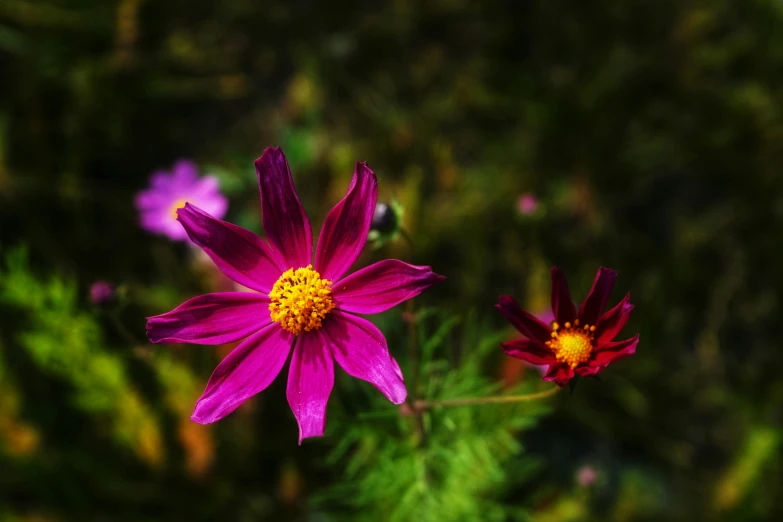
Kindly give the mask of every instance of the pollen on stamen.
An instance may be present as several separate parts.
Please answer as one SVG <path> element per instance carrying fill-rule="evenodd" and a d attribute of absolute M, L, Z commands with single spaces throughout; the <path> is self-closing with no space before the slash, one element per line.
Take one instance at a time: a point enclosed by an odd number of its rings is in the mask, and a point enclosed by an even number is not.
<path fill-rule="evenodd" d="M 178 210 L 185 207 L 185 206 L 187 202 L 186 200 L 178 200 L 173 206 L 172 204 L 171 212 L 172 218 L 177 219 L 178 217 Z"/>
<path fill-rule="evenodd" d="M 572 369 L 581 364 L 587 362 L 590 358 L 593 347 L 593 332 L 596 330 L 594 326 L 585 325 L 581 328 L 578 328 L 578 320 L 574 320 L 573 328 L 570 322 L 565 322 L 565 328 L 559 331 L 553 331 L 551 335 L 553 338 L 545 343 L 554 354 L 558 361 L 569 365 Z M 556 323 L 551 327 L 555 330 Z"/>
<path fill-rule="evenodd" d="M 269 310 L 272 320 L 277 322 L 286 330 L 295 335 L 299 335 L 303 331 L 310 331 L 320 328 L 323 320 L 330 311 L 335 308 L 331 290 L 332 281 L 321 278 L 320 274 L 312 268 L 312 264 L 295 270 L 291 268 L 281 275 L 269 294 L 270 300 Z"/>

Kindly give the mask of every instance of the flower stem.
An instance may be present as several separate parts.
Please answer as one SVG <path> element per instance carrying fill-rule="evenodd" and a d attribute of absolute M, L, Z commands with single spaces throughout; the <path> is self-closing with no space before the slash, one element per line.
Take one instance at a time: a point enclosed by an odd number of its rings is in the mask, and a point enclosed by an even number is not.
<path fill-rule="evenodd" d="M 448 399 L 439 401 L 428 401 L 418 400 L 414 402 L 414 411 L 421 411 L 437 407 L 464 406 L 487 404 L 500 404 L 507 403 L 528 402 L 546 398 L 555 395 L 560 389 L 560 387 L 555 387 L 550 389 L 535 393 L 520 395 L 513 395 L 489 397 Z"/>
<path fill-rule="evenodd" d="M 414 439 L 417 446 L 422 444 L 425 434 L 423 421 L 420 410 L 416 410 L 415 405 L 418 402 L 415 398 L 418 388 L 419 368 L 419 353 L 417 339 L 415 309 L 414 302 L 412 298 L 407 303 L 408 340 L 409 358 L 411 377 L 411 393 L 406 402 L 411 410 L 415 412 L 412 420 L 413 426 Z"/>

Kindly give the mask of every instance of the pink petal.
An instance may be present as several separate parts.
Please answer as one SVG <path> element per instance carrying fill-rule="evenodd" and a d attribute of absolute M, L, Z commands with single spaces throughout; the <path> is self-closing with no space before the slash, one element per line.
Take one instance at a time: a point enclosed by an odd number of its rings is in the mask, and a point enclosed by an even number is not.
<path fill-rule="evenodd" d="M 551 304 L 556 320 L 561 326 L 568 322 L 573 323 L 577 316 L 576 308 L 572 299 L 570 293 L 564 273 L 557 267 L 552 267 L 551 272 L 552 287 L 551 294 Z"/>
<path fill-rule="evenodd" d="M 157 170 L 152 173 L 150 180 L 150 187 L 155 190 L 164 193 L 168 193 L 173 183 L 173 175 L 167 171 L 163 170 Z"/>
<path fill-rule="evenodd" d="M 574 376 L 574 370 L 567 365 L 563 364 L 551 364 L 543 377 L 543 380 L 556 382 L 554 383 L 561 387 L 565 386 Z"/>
<path fill-rule="evenodd" d="M 604 367 L 598 366 L 593 367 L 587 366 L 578 366 L 575 370 L 576 374 L 582 377 L 588 377 L 593 376 L 603 371 Z"/>
<path fill-rule="evenodd" d="M 220 420 L 240 406 L 245 400 L 267 388 L 280 372 L 287 359 L 293 340 L 293 335 L 283 329 L 276 323 L 272 323 L 251 336 L 234 349 L 217 367 L 210 378 L 204 393 L 198 401 L 191 419 L 201 424 L 208 424 Z"/>
<path fill-rule="evenodd" d="M 400 404 L 405 401 L 407 393 L 398 364 L 390 355 L 384 336 L 374 325 L 365 319 L 335 310 L 331 312 L 323 328 L 328 339 L 330 348 L 337 362 L 349 375 L 366 381 L 372 384 L 394 404 Z"/>
<path fill-rule="evenodd" d="M 220 196 L 220 185 L 219 181 L 215 176 L 207 175 L 197 180 L 193 188 L 193 193 L 200 198 L 211 198 L 217 195 Z"/>
<path fill-rule="evenodd" d="M 198 167 L 192 160 L 179 160 L 172 166 L 172 184 L 181 189 L 186 188 L 190 188 L 196 181 L 198 177 Z"/>
<path fill-rule="evenodd" d="M 136 194 L 135 199 L 135 207 L 140 211 L 146 211 L 155 210 L 161 207 L 168 206 L 170 198 L 166 195 L 152 189 L 147 189 Z"/>
<path fill-rule="evenodd" d="M 377 178 L 365 163 L 358 162 L 346 196 L 331 210 L 326 218 L 318 240 L 314 267 L 324 278 L 334 281 L 339 279 L 358 257 L 366 242 L 376 204 L 377 194 Z"/>
<path fill-rule="evenodd" d="M 334 370 L 332 357 L 329 351 L 323 329 L 310 332 L 304 332 L 298 337 L 291 362 L 286 393 L 289 404 L 297 420 L 299 427 L 299 444 L 305 438 L 323 435 L 326 421 L 326 408 L 328 400 L 334 381 Z"/>
<path fill-rule="evenodd" d="M 188 300 L 170 312 L 160 315 L 147 318 L 147 334 L 151 342 L 158 343 L 222 344 L 239 340 L 252 334 L 271 322 L 269 310 L 269 298 L 265 295 L 243 292 L 227 292 L 202 295 Z"/>
<path fill-rule="evenodd" d="M 284 261 L 260 238 L 246 229 L 214 218 L 188 202 L 184 208 L 178 210 L 178 219 L 187 232 L 190 239 L 204 250 L 223 273 L 241 285 L 261 292 L 268 293 L 281 274 L 285 271 L 283 267 Z"/>
<path fill-rule="evenodd" d="M 551 331 L 549 327 L 531 314 L 523 310 L 513 298 L 509 296 L 499 296 L 499 301 L 496 307 L 518 331 L 530 339 L 537 340 L 544 343 L 551 338 Z"/>
<path fill-rule="evenodd" d="M 612 341 L 620 332 L 626 324 L 629 318 L 630 313 L 634 307 L 630 302 L 630 294 L 627 294 L 620 303 L 605 313 L 598 322 L 595 334 L 596 344 L 603 344 Z"/>
<path fill-rule="evenodd" d="M 344 311 L 365 314 L 373 314 L 382 312 L 400 303 L 416 296 L 434 284 L 446 278 L 436 274 L 427 266 L 414 266 L 398 260 L 383 260 L 360 270 L 348 276 L 333 286 L 333 294 L 337 307 Z"/>
<path fill-rule="evenodd" d="M 579 313 L 579 317 L 583 324 L 591 325 L 595 326 L 602 313 L 617 277 L 617 272 L 605 267 L 600 267 L 596 275 L 593 285 L 581 307 Z"/>
<path fill-rule="evenodd" d="M 290 170 L 281 148 L 268 147 L 255 162 L 261 197 L 263 225 L 268 241 L 281 255 L 286 262 L 285 269 L 305 267 L 311 263 L 312 255 L 312 234 L 309 221 L 295 190 Z"/>
<path fill-rule="evenodd" d="M 595 348 L 591 359 L 587 364 L 591 367 L 605 367 L 615 361 L 634 354 L 639 340 L 638 334 L 632 338 L 626 340 L 599 345 Z"/>
<path fill-rule="evenodd" d="M 554 353 L 544 345 L 537 341 L 526 339 L 518 339 L 505 342 L 500 344 L 506 354 L 534 365 L 549 365 L 558 363 Z"/>

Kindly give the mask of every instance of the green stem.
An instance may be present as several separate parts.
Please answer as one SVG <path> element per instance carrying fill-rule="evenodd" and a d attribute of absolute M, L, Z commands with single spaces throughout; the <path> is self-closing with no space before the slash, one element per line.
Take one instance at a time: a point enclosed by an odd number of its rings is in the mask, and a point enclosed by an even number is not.
<path fill-rule="evenodd" d="M 408 344 L 411 379 L 411 393 L 406 401 L 409 407 L 414 414 L 412 421 L 416 445 L 420 445 L 423 441 L 425 434 L 423 420 L 421 416 L 421 411 L 416 409 L 415 404 L 420 401 L 414 400 L 418 389 L 419 357 L 416 328 L 415 309 L 412 299 L 407 302 L 406 311 L 408 315 Z"/>
<path fill-rule="evenodd" d="M 401 228 L 399 232 L 402 237 L 407 245 L 408 246 L 411 259 L 413 259 L 415 253 L 415 249 L 413 240 L 406 230 Z"/>
<path fill-rule="evenodd" d="M 487 404 L 498 404 L 509 403 L 528 402 L 546 398 L 555 394 L 561 389 L 558 387 L 543 391 L 529 394 L 474 398 L 467 398 L 449 399 L 438 401 L 425 401 L 419 400 L 414 402 L 414 411 L 421 411 L 437 407 L 464 406 Z"/>

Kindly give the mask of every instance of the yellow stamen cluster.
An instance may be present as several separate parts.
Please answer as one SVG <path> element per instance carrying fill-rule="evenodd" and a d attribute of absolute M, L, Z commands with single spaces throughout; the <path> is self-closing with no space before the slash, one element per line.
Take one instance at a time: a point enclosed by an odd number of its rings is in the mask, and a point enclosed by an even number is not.
<path fill-rule="evenodd" d="M 178 209 L 182 208 L 186 205 L 187 201 L 185 200 L 178 200 L 171 208 L 171 214 L 175 220 L 178 216 L 177 213 Z"/>
<path fill-rule="evenodd" d="M 553 331 L 551 335 L 552 339 L 545 343 L 554 353 L 558 361 L 568 364 L 572 369 L 579 365 L 588 361 L 592 352 L 595 326 L 584 325 L 580 327 L 579 320 L 575 319 L 573 326 L 570 322 L 566 322 L 563 329 L 556 321 L 552 325 Z"/>
<path fill-rule="evenodd" d="M 326 279 L 322 279 L 319 273 L 313 269 L 312 264 L 307 267 L 287 270 L 277 281 L 269 294 L 271 301 L 269 307 L 272 320 L 278 322 L 286 330 L 297 336 L 304 330 L 308 332 L 320 328 L 325 317 L 335 306 L 332 296 L 331 286 L 332 282 Z"/>

